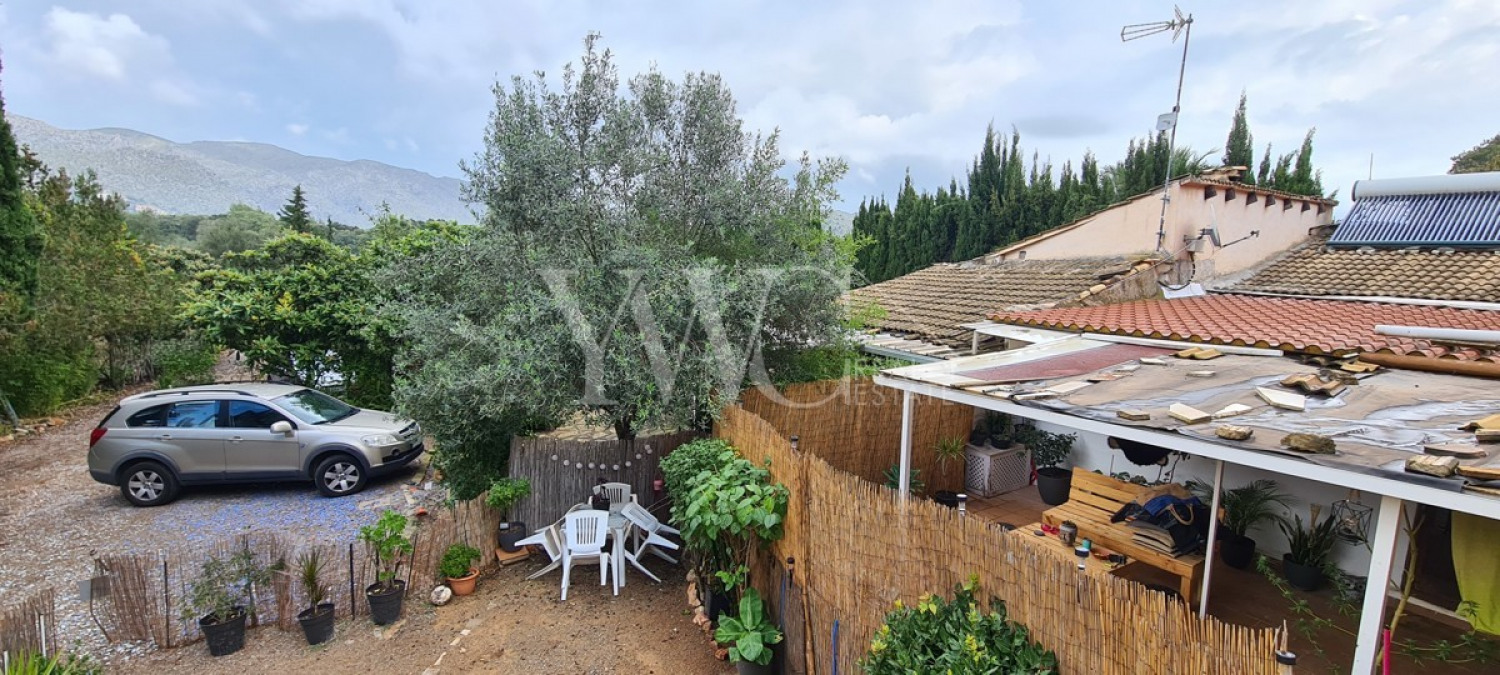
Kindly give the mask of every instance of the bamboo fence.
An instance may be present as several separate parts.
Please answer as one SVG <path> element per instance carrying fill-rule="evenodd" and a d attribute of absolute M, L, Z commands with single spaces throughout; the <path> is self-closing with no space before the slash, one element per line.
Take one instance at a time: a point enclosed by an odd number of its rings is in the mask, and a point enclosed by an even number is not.
<path fill-rule="evenodd" d="M 899 463 L 902 399 L 900 392 L 876 385 L 868 378 L 823 381 L 794 385 L 775 393 L 758 388 L 748 389 L 742 396 L 741 408 L 762 418 L 784 436 L 798 436 L 800 449 L 815 455 L 839 469 L 880 485 L 885 482 L 884 472 Z M 939 466 L 935 449 L 940 440 L 956 438 L 966 442 L 974 421 L 973 407 L 930 397 L 915 396 L 912 441 L 912 464 L 929 493 L 935 490 L 963 491 L 963 461 L 958 461 Z"/>
<path fill-rule="evenodd" d="M 925 593 L 950 594 L 955 585 L 975 577 L 983 595 L 1004 602 L 1009 617 L 1028 627 L 1034 640 L 1057 653 L 1063 673 L 1275 673 L 1273 631 L 1228 625 L 1214 618 L 1200 620 L 1188 606 L 1135 583 L 1114 577 L 1080 574 L 1073 563 L 1033 539 L 1003 531 L 985 519 L 961 517 L 957 512 L 918 498 L 902 502 L 894 492 L 826 461 L 804 442 L 794 451 L 784 432 L 746 409 L 731 407 L 722 415 L 715 431 L 753 461 L 771 460 L 771 474 L 792 491 L 784 537 L 755 558 L 752 582 L 771 602 L 771 612 L 783 622 L 787 640 L 785 673 L 859 672 L 858 662 L 896 599 L 912 605 Z M 798 436 L 819 438 L 818 425 L 844 426 L 837 408 L 821 421 L 815 411 L 798 411 Z"/>
<path fill-rule="evenodd" d="M 582 441 L 541 438 L 515 438 L 510 455 L 509 476 L 530 480 L 531 491 L 529 496 L 518 501 L 511 511 L 512 518 L 536 528 L 560 518 L 570 507 L 587 500 L 599 479 L 630 484 L 644 506 L 651 506 L 654 480 L 660 478 L 659 459 L 680 445 L 703 436 L 694 432 L 680 432 L 628 440 Z"/>
<path fill-rule="evenodd" d="M 360 542 L 306 542 L 294 544 L 283 536 L 267 533 L 251 533 L 217 542 L 205 548 L 148 553 L 103 555 L 96 559 L 96 575 L 91 583 L 90 611 L 108 641 L 149 641 L 163 648 L 177 647 L 203 639 L 195 617 L 182 613 L 192 584 L 208 557 L 224 557 L 249 548 L 258 563 L 273 569 L 266 588 L 256 587 L 249 625 L 274 625 L 283 631 L 297 628 L 296 614 L 307 606 L 297 578 L 297 558 L 315 549 L 324 562 L 325 602 L 334 603 L 337 617 L 363 616 L 369 613 L 363 590 L 376 581 L 376 568 Z M 416 521 L 410 532 L 414 550 L 401 569 L 399 577 L 407 581 L 407 596 L 423 597 L 439 581 L 437 567 L 448 546 L 463 542 L 481 550 L 480 568 L 495 564 L 500 515 L 478 499 L 434 511 L 430 516 Z"/>
<path fill-rule="evenodd" d="M 9 606 L 0 609 L 0 652 L 12 657 L 27 653 L 36 654 L 51 653 L 59 643 L 55 607 L 55 595 L 53 589 L 47 588 L 34 593 Z"/>

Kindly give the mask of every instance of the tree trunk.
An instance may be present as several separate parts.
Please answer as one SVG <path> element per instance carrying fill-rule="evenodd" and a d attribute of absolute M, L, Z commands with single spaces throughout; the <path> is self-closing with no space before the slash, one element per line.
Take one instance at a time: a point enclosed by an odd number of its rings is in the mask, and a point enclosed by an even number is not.
<path fill-rule="evenodd" d="M 633 427 L 630 419 L 615 418 L 613 425 L 618 440 L 633 440 L 636 435 L 636 431 Z"/>

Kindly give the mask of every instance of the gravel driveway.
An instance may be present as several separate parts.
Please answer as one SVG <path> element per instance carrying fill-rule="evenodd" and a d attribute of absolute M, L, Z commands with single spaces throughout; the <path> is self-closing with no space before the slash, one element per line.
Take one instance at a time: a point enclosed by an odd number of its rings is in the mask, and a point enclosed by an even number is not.
<path fill-rule="evenodd" d="M 322 498 L 311 483 L 262 486 L 241 486 L 185 489 L 178 501 L 156 508 L 135 508 L 125 500 L 117 488 L 92 481 L 86 469 L 86 454 L 89 432 L 115 404 L 110 402 L 72 409 L 63 416 L 67 423 L 39 434 L 0 445 L 0 555 L 0 597 L 26 592 L 34 586 L 55 588 L 62 639 L 69 643 L 80 640 L 82 649 L 102 656 L 109 652 L 77 594 L 78 583 L 90 577 L 93 554 L 154 551 L 190 547 L 251 531 L 266 531 L 309 541 L 352 542 L 360 526 L 372 522 L 384 507 L 403 509 L 421 493 L 412 485 L 421 482 L 425 469 L 425 457 L 400 473 L 372 481 L 361 494 L 339 499 Z"/>

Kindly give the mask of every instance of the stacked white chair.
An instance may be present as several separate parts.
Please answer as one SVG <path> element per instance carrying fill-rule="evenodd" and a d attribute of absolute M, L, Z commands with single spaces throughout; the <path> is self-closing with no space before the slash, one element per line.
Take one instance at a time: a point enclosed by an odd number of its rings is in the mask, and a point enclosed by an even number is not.
<path fill-rule="evenodd" d="M 565 515 L 563 528 L 561 599 L 565 601 L 569 587 L 572 565 L 579 563 L 597 563 L 600 567 L 600 585 L 607 583 L 607 576 L 612 570 L 616 576 L 609 577 L 613 582 L 613 593 L 618 595 L 618 571 L 610 568 L 610 555 L 603 550 L 609 536 L 609 515 L 607 511 L 591 510 L 578 510 Z"/>

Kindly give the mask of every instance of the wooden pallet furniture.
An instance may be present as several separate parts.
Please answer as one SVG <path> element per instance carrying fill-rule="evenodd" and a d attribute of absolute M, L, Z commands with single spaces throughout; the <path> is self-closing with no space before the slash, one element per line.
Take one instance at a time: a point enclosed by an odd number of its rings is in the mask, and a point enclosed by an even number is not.
<path fill-rule="evenodd" d="M 1197 602 L 1206 559 L 1200 554 L 1190 554 L 1176 557 L 1133 542 L 1133 529 L 1123 523 L 1111 523 L 1111 517 L 1128 503 L 1135 501 L 1142 488 L 1137 485 L 1074 467 L 1068 503 L 1043 511 L 1043 523 L 1056 527 L 1064 521 L 1072 521 L 1078 528 L 1080 538 L 1087 538 L 1096 544 L 1127 556 L 1132 563 L 1146 564 L 1179 577 L 1179 594 L 1190 603 Z"/>

